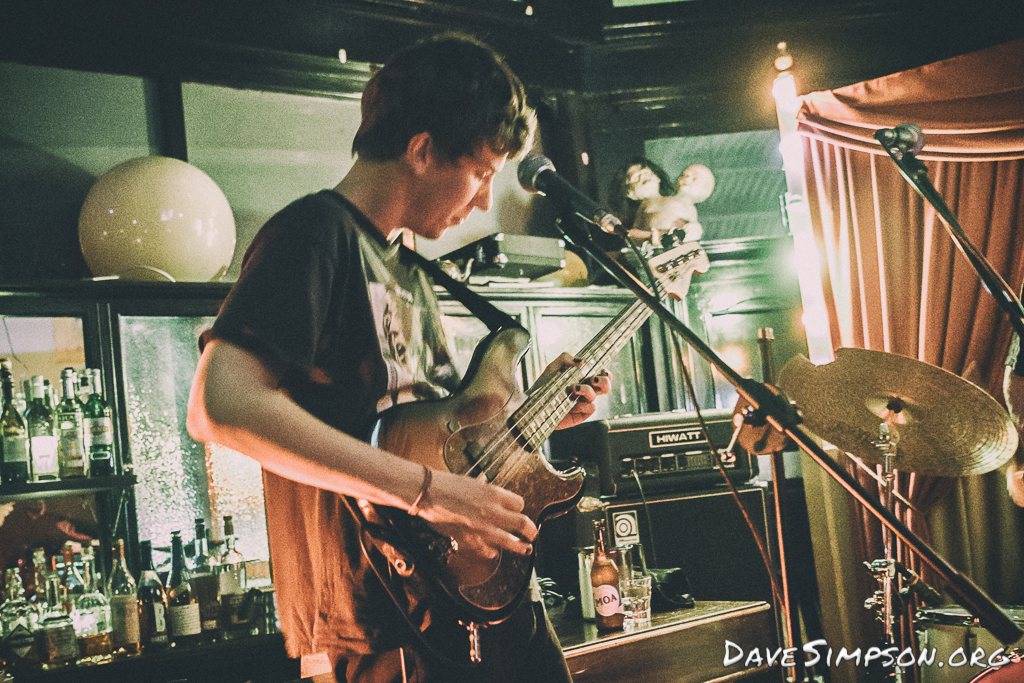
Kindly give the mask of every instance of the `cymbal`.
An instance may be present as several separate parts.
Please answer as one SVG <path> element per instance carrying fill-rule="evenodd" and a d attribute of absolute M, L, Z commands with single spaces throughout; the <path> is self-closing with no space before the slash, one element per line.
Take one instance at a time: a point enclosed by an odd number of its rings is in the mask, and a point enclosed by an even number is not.
<path fill-rule="evenodd" d="M 895 449 L 892 467 L 901 471 L 952 477 L 982 474 L 998 468 L 1012 457 L 1018 446 L 1018 434 L 1006 410 L 991 396 L 978 386 L 947 371 L 915 359 L 883 352 L 841 347 L 832 363 L 816 366 L 800 354 L 789 361 L 777 378 L 778 387 L 800 408 L 807 428 L 838 448 L 872 462 L 885 465 L 885 454 L 878 445 L 881 423 L 889 424 Z"/>

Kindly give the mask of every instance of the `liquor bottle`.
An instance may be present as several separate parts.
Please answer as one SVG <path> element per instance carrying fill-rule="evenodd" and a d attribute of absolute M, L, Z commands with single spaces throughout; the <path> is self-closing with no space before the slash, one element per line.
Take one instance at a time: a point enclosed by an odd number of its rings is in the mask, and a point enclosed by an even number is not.
<path fill-rule="evenodd" d="M 29 481 L 30 467 L 28 431 L 24 418 L 15 403 L 13 378 L 11 361 L 4 357 L 0 362 L 0 378 L 3 399 L 0 411 L 0 474 L 3 484 L 20 484 Z"/>
<path fill-rule="evenodd" d="M 2 656 L 16 663 L 27 663 L 37 659 L 37 650 L 35 644 L 35 633 L 38 627 L 39 611 L 36 606 L 24 597 L 25 588 L 18 568 L 8 568 L 5 573 L 4 592 L 5 599 L 0 608 L 0 634 L 2 634 Z"/>
<path fill-rule="evenodd" d="M 30 398 L 29 407 L 25 415 L 29 434 L 31 466 L 33 481 L 51 481 L 59 478 L 57 426 L 50 396 L 48 383 L 41 375 L 35 375 L 30 382 Z"/>
<path fill-rule="evenodd" d="M 219 558 L 220 572 L 220 592 L 221 596 L 244 593 L 247 587 L 246 564 L 245 558 L 236 548 L 237 537 L 235 535 L 233 523 L 233 516 L 226 514 L 223 518 L 224 550 Z"/>
<path fill-rule="evenodd" d="M 114 437 L 112 411 L 103 396 L 103 387 L 100 371 L 96 369 L 85 369 L 82 375 L 90 378 L 84 390 L 89 392 L 83 406 L 85 440 L 90 462 L 90 476 L 107 476 L 114 473 L 113 455 Z"/>
<path fill-rule="evenodd" d="M 75 558 L 81 550 L 80 544 L 72 541 L 67 541 L 62 548 L 63 571 L 61 575 L 61 600 L 65 610 L 69 615 L 73 612 L 76 599 L 85 592 L 85 582 L 75 563 Z"/>
<path fill-rule="evenodd" d="M 192 579 L 200 611 L 201 627 L 204 635 L 211 639 L 215 636 L 218 628 L 219 606 L 219 560 L 210 555 L 205 520 L 198 517 L 195 521 L 195 555 L 193 563 Z"/>
<path fill-rule="evenodd" d="M 56 557 L 52 556 L 44 578 L 45 593 L 46 597 L 37 632 L 37 643 L 41 667 L 45 670 L 62 666 L 75 661 L 79 655 L 79 647 L 72 620 L 63 607 L 61 599 L 61 580 L 56 568 Z"/>
<path fill-rule="evenodd" d="M 172 531 L 172 547 L 171 570 L 168 581 L 168 608 L 169 634 L 174 646 L 189 646 L 199 643 L 201 639 L 201 621 L 198 601 L 187 564 L 180 531 Z"/>
<path fill-rule="evenodd" d="M 29 600 L 41 606 L 46 604 L 46 594 L 45 581 L 48 570 L 48 563 L 45 547 L 38 547 L 33 550 L 32 560 L 33 572 L 33 585 L 29 586 Z"/>
<path fill-rule="evenodd" d="M 89 461 L 85 446 L 84 416 L 81 405 L 76 398 L 77 375 L 73 368 L 65 368 L 61 373 L 63 397 L 54 410 L 58 428 L 58 462 L 60 478 L 81 477 L 87 476 Z"/>
<path fill-rule="evenodd" d="M 112 567 L 107 592 L 107 596 L 110 604 L 112 621 L 112 645 L 115 652 L 123 652 L 129 655 L 138 653 L 140 648 L 139 605 L 137 586 L 134 578 L 128 569 L 125 556 L 124 540 L 119 538 L 112 552 Z"/>
<path fill-rule="evenodd" d="M 609 631 L 623 628 L 624 620 L 624 612 L 621 602 L 619 588 L 619 573 L 615 557 L 610 553 L 607 538 L 607 529 L 604 520 L 596 520 L 594 524 L 595 542 L 595 549 L 591 572 L 591 577 L 595 606 L 595 622 L 599 631 Z"/>
<path fill-rule="evenodd" d="M 147 540 L 140 543 L 142 568 L 139 582 L 138 593 L 140 605 L 140 643 L 145 650 L 156 650 L 168 647 L 170 643 L 169 638 L 167 620 L 168 599 L 165 587 L 153 565 L 151 541 Z"/>
<path fill-rule="evenodd" d="M 100 589 L 99 578 L 93 546 L 82 547 L 81 555 L 83 571 L 82 576 L 85 583 L 85 592 L 75 600 L 75 606 L 71 616 L 78 640 L 81 656 L 91 658 L 96 662 L 109 658 L 113 651 L 111 636 L 112 628 L 110 603 Z"/>

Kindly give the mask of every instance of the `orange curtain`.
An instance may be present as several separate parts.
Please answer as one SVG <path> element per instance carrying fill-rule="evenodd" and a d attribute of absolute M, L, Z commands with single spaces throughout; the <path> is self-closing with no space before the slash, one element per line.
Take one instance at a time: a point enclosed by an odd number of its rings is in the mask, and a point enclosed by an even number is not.
<path fill-rule="evenodd" d="M 928 177 L 957 219 L 968 238 L 1017 294 L 1024 279 L 1024 39 L 841 89 L 805 95 L 797 118 L 804 148 L 808 202 L 815 238 L 824 260 L 822 281 L 833 346 L 871 349 L 911 357 L 966 377 L 1001 400 L 1002 371 L 1013 328 L 931 206 L 920 197 L 873 137 L 876 130 L 912 121 L 923 128 L 926 147 L 916 156 L 928 168 Z M 928 516 L 962 481 L 900 472 L 895 487 L 918 512 L 898 503 L 897 514 L 917 534 L 929 542 Z M 863 528 L 855 535 L 855 554 L 866 561 L 882 558 L 881 528 L 871 513 L 863 512 Z M 878 587 L 865 570 L 856 588 L 858 594 Z M 849 465 L 868 490 L 878 490 L 878 483 Z M 981 505 L 1013 514 L 1005 502 L 981 501 Z M 897 558 L 911 567 L 916 563 L 899 548 Z M 939 406 L 939 410 L 956 410 L 956 406 Z"/>

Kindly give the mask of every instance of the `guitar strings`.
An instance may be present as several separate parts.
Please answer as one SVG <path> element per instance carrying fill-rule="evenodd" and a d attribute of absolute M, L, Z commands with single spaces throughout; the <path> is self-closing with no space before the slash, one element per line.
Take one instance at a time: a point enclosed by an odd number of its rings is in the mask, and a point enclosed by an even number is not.
<path fill-rule="evenodd" d="M 581 379 L 591 375 L 609 359 L 614 352 L 621 349 L 621 339 L 631 337 L 649 317 L 652 312 L 640 301 L 636 301 L 627 308 L 623 315 L 627 320 L 626 326 L 617 320 L 612 321 L 577 354 L 583 361 L 579 366 L 571 367 L 550 380 L 545 387 L 532 394 L 522 406 L 514 412 L 510 421 L 514 427 L 520 427 L 521 423 L 535 424 L 541 414 L 543 423 L 550 427 L 557 426 L 576 402 L 569 393 L 558 396 L 566 378 L 571 378 L 575 384 Z M 470 472 L 484 464 L 481 472 L 497 483 L 498 472 L 507 467 L 505 477 L 511 479 L 529 458 L 518 445 L 517 431 L 510 428 L 490 443 L 482 455 L 470 468 Z M 518 428 L 518 434 L 534 447 L 533 438 L 546 430 Z M 605 331 L 617 327 L 616 333 L 598 344 L 598 340 L 605 338 Z"/>

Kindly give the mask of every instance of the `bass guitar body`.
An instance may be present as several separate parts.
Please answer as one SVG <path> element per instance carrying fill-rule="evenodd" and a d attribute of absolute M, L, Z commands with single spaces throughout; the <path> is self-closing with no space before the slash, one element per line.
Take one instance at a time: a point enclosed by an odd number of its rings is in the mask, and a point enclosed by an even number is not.
<path fill-rule="evenodd" d="M 373 445 L 431 468 L 472 477 L 485 477 L 491 483 L 522 496 L 525 502 L 524 514 L 539 526 L 544 519 L 569 509 L 581 497 L 584 475 L 582 468 L 563 473 L 553 469 L 539 448 L 557 425 L 515 420 L 515 414 L 529 397 L 521 390 L 514 371 L 531 343 L 527 331 L 509 327 L 490 334 L 478 347 L 459 392 L 437 401 L 418 401 L 393 407 L 379 416 L 373 439 Z M 410 546 L 401 549 L 410 553 L 421 568 L 425 566 L 444 590 L 472 619 L 481 623 L 501 621 L 513 611 L 528 588 L 535 558 L 502 551 L 493 560 L 450 547 L 438 552 L 425 522 L 387 508 L 382 512 Z"/>

